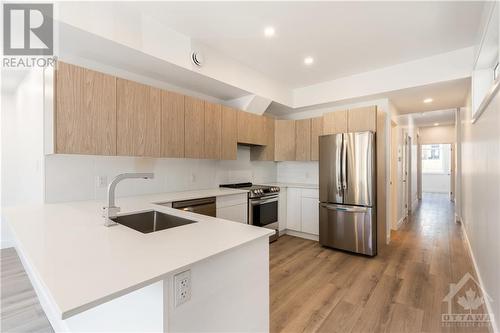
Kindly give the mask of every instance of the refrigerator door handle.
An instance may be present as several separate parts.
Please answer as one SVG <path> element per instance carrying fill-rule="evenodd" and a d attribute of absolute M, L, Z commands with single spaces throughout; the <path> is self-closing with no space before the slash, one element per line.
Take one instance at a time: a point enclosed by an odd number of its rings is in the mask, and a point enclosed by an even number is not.
<path fill-rule="evenodd" d="M 347 190 L 347 179 L 346 175 L 347 171 L 347 146 L 345 137 L 345 133 L 343 136 L 342 145 L 342 149 L 341 166 L 342 182 L 342 186 L 343 190 Z"/>
<path fill-rule="evenodd" d="M 341 167 L 337 167 L 336 168 L 336 179 L 337 191 L 340 192 L 341 192 L 342 186 L 342 174 Z M 337 149 L 335 158 L 336 160 L 335 162 L 336 166 L 337 166 L 341 165 L 342 159 L 342 146 L 340 150 Z"/>
<path fill-rule="evenodd" d="M 349 207 L 338 205 L 322 203 L 321 206 L 329 210 L 341 211 L 352 212 L 359 212 L 359 213 L 363 212 L 367 212 L 368 208 L 367 207 L 363 207 L 349 206 Z"/>

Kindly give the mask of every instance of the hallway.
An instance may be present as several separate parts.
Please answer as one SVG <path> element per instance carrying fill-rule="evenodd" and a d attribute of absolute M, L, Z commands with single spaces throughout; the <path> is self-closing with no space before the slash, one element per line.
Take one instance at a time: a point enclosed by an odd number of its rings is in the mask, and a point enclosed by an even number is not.
<path fill-rule="evenodd" d="M 411 219 L 392 235 L 391 244 L 375 258 L 368 258 L 322 248 L 315 242 L 289 236 L 284 236 L 271 245 L 270 254 L 271 332 L 367 332 L 488 332 L 487 328 L 458 327 L 456 323 L 451 327 L 443 327 L 440 316 L 447 311 L 447 305 L 442 299 L 449 293 L 449 283 L 456 283 L 468 272 L 476 276 L 461 226 L 455 223 L 453 205 L 445 194 L 426 194 Z M 486 313 L 483 305 L 474 312 Z M 458 313 L 459 309 L 454 304 L 452 313 Z"/>

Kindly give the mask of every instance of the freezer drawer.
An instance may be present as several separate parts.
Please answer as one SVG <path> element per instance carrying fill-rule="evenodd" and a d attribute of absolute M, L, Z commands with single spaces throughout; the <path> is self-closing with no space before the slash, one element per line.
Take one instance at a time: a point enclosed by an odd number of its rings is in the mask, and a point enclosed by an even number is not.
<path fill-rule="evenodd" d="M 377 254 L 376 231 L 376 213 L 374 208 L 320 203 L 319 212 L 320 210 L 319 229 L 319 241 L 321 245 L 362 254 L 373 256 Z"/>

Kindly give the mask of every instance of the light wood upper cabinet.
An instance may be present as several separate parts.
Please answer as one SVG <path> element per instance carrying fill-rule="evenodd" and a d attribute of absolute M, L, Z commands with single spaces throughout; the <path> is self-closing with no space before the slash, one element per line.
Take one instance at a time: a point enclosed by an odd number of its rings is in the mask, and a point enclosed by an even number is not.
<path fill-rule="evenodd" d="M 116 155 L 116 78 L 112 76 L 86 69 L 59 61 L 55 74 L 55 153 L 106 155 Z"/>
<path fill-rule="evenodd" d="M 265 121 L 265 117 L 242 111 L 238 111 L 238 142 L 247 144 L 264 145 L 265 143 L 265 137 L 264 133 Z"/>
<path fill-rule="evenodd" d="M 267 116 L 263 116 L 264 120 L 264 131 L 265 141 L 264 145 L 260 146 L 251 146 L 251 160 L 268 161 L 274 161 L 275 157 L 275 119 Z"/>
<path fill-rule="evenodd" d="M 296 133 L 294 120 L 275 120 L 275 161 L 291 161 L 295 160 L 295 137 Z"/>
<path fill-rule="evenodd" d="M 222 135 L 221 152 L 221 160 L 237 160 L 237 111 L 231 107 L 222 106 L 221 114 L 222 124 L 221 137 Z"/>
<path fill-rule="evenodd" d="M 375 132 L 377 128 L 377 110 L 376 106 L 370 106 L 353 109 L 348 110 L 348 131 L 350 132 L 371 131 Z"/>
<path fill-rule="evenodd" d="M 204 117 L 205 137 L 204 144 L 205 148 L 204 152 L 205 158 L 210 159 L 220 159 L 221 155 L 221 130 L 222 126 L 221 121 L 221 105 L 208 102 L 205 102 L 205 113 Z"/>
<path fill-rule="evenodd" d="M 323 135 L 323 117 L 317 117 L 311 119 L 311 158 L 309 158 L 313 161 L 319 160 L 319 136 Z"/>
<path fill-rule="evenodd" d="M 161 90 L 150 86 L 122 79 L 117 79 L 117 154 L 128 156 L 149 156 L 156 157 L 160 156 L 160 136 L 161 114 Z"/>
<path fill-rule="evenodd" d="M 341 111 L 336 111 L 324 114 L 323 117 L 323 135 L 332 134 L 342 133 L 347 132 L 348 127 L 347 116 L 347 110 L 343 110 Z"/>
<path fill-rule="evenodd" d="M 200 159 L 205 157 L 205 117 L 204 106 L 205 102 L 196 98 L 186 96 L 185 99 L 185 157 L 190 158 L 196 158 Z"/>
<path fill-rule="evenodd" d="M 311 119 L 304 119 L 295 121 L 295 160 L 300 161 L 309 161 L 311 157 Z"/>
<path fill-rule="evenodd" d="M 180 158 L 184 157 L 184 105 L 185 101 L 184 100 L 185 96 L 183 95 L 167 91 L 161 91 L 161 157 L 176 157 Z"/>

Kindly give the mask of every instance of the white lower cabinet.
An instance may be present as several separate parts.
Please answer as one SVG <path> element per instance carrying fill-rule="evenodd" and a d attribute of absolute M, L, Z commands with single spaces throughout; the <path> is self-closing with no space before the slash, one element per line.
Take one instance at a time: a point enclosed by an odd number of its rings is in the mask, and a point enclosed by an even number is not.
<path fill-rule="evenodd" d="M 315 235 L 319 235 L 319 190 L 314 189 L 289 188 L 287 190 L 287 218 L 286 225 L 288 230 L 296 231 Z"/>
<path fill-rule="evenodd" d="M 287 217 L 286 226 L 288 230 L 301 231 L 301 189 L 295 188 L 287 188 Z"/>
<path fill-rule="evenodd" d="M 217 218 L 220 218 L 242 223 L 248 223 L 248 215 L 247 198 L 247 194 L 245 193 L 243 194 L 238 194 L 234 195 L 222 196 L 216 198 L 216 214 Z"/>
<path fill-rule="evenodd" d="M 318 199 L 305 197 L 301 197 L 301 231 L 307 233 L 315 235 L 319 235 L 319 212 Z"/>
<path fill-rule="evenodd" d="M 220 208 L 217 208 L 217 217 L 237 222 L 243 223 L 247 223 L 247 206 L 248 205 L 244 204 L 242 205 L 238 205 Z"/>

